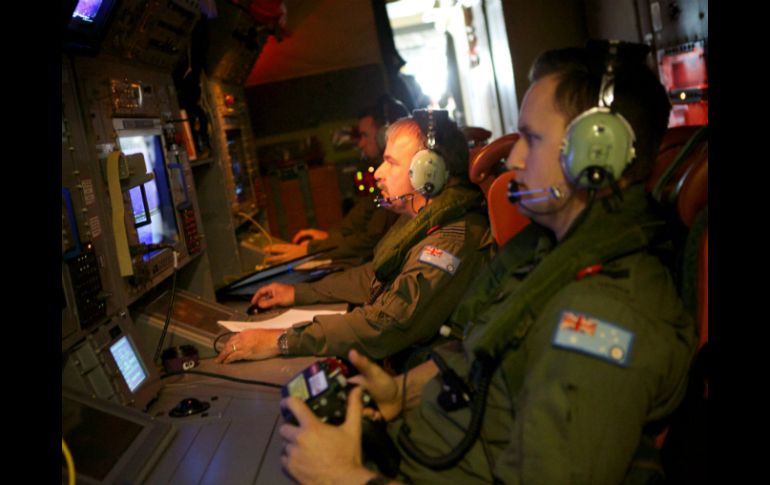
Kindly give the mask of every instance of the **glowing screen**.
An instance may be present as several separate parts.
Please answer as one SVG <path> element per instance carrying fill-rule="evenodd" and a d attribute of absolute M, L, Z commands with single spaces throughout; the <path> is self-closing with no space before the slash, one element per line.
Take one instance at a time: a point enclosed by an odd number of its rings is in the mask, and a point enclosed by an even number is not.
<path fill-rule="evenodd" d="M 138 358 L 135 350 L 127 336 L 123 336 L 114 344 L 109 348 L 130 391 L 133 392 L 144 382 L 147 376 Z"/>

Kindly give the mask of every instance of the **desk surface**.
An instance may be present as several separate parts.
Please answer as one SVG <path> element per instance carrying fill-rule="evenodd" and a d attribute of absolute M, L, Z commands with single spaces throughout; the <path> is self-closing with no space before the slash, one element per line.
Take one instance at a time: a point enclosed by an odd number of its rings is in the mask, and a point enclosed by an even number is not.
<path fill-rule="evenodd" d="M 283 442 L 277 431 L 282 421 L 279 408 L 280 390 L 275 388 L 239 383 L 211 377 L 195 375 L 185 375 L 168 378 L 157 400 L 147 414 L 177 427 L 177 434 L 150 473 L 145 483 L 262 484 L 294 483 L 282 472 L 280 461 Z M 244 362 L 226 365 L 218 364 L 212 359 L 202 360 L 198 370 L 247 379 L 262 380 L 282 385 L 318 358 L 312 357 L 273 359 L 256 362 Z M 207 412 L 182 418 L 170 418 L 168 412 L 183 399 L 191 397 L 207 402 L 211 405 Z"/>

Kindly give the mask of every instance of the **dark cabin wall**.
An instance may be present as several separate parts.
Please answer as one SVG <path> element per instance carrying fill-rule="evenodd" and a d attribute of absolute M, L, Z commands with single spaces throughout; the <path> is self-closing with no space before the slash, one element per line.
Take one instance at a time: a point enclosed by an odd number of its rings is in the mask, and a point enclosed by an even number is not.
<path fill-rule="evenodd" d="M 594 38 L 608 38 L 647 43 L 654 51 L 679 45 L 685 43 L 708 38 L 708 0 L 680 0 L 670 1 L 648 0 L 585 0 L 586 23 L 589 35 Z M 654 29 L 651 12 L 656 9 L 660 12 L 660 29 Z"/>
<path fill-rule="evenodd" d="M 642 29 L 641 22 L 649 23 L 648 15 L 643 19 L 637 15 L 637 8 L 638 0 L 585 0 L 585 14 L 588 33 L 591 38 L 598 38 L 613 39 L 631 42 L 642 42 L 644 35 Z"/>
<path fill-rule="evenodd" d="M 658 1 L 647 0 L 639 1 L 640 9 L 646 6 L 648 16 L 653 4 L 658 4 L 660 11 L 661 30 L 654 33 L 654 44 L 656 49 L 663 49 L 698 40 L 708 39 L 708 0 L 692 0 Z M 652 22 L 646 27 L 652 31 Z"/>
<path fill-rule="evenodd" d="M 529 85 L 528 76 L 529 68 L 538 55 L 544 51 L 555 48 L 584 45 L 588 38 L 583 0 L 540 0 L 536 2 L 529 0 L 504 0 L 503 8 L 514 73 L 514 81 L 519 105 Z"/>
<path fill-rule="evenodd" d="M 286 33 L 280 42 L 270 39 L 251 71 L 245 87 L 256 138 L 314 128 L 322 123 L 356 118 L 359 112 L 386 91 L 387 87 L 377 34 L 375 14 L 371 0 L 283 0 L 287 10 Z"/>
<path fill-rule="evenodd" d="M 378 64 L 374 64 L 271 83 L 246 87 L 246 93 L 250 109 L 252 126 L 256 137 L 296 131 L 316 127 L 322 122 L 356 117 L 362 108 L 369 105 L 386 90 L 382 67 Z"/>

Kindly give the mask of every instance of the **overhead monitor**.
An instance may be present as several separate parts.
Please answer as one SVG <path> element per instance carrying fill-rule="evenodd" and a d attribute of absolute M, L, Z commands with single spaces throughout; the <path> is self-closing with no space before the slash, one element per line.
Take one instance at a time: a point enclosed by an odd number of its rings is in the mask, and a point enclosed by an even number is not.
<path fill-rule="evenodd" d="M 95 54 L 99 49 L 100 44 L 105 34 L 113 9 L 116 0 L 79 0 L 72 11 L 65 28 L 63 38 L 63 45 L 65 49 L 83 53 Z"/>

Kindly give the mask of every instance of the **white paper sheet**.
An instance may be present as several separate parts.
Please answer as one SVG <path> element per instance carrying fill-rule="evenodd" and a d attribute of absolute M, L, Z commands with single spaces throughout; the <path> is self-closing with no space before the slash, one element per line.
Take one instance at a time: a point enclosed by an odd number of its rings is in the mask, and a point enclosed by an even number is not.
<path fill-rule="evenodd" d="M 218 324 L 233 332 L 239 332 L 248 329 L 283 329 L 290 328 L 293 324 L 312 320 L 315 315 L 345 314 L 345 310 L 300 309 L 293 308 L 273 318 L 259 321 L 218 321 Z"/>

